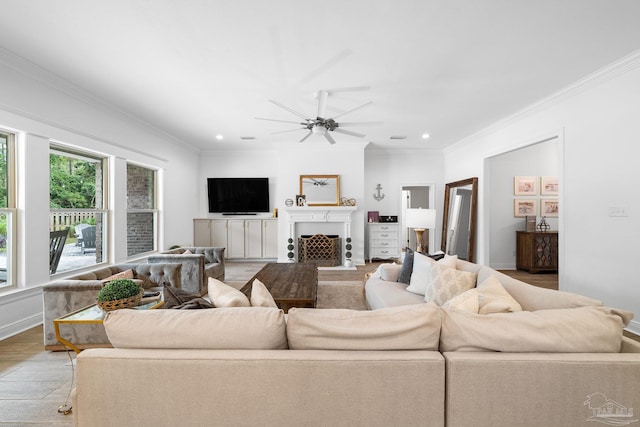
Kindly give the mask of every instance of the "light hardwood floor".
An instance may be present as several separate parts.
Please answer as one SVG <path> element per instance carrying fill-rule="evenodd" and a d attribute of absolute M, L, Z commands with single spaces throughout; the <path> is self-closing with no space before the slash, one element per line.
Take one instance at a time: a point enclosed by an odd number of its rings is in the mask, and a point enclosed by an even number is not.
<path fill-rule="evenodd" d="M 75 353 L 43 351 L 43 327 L 39 326 L 0 342 L 0 426 L 72 426 L 71 415 L 66 416 L 57 412 L 60 405 L 65 403 L 72 384 L 72 369 L 70 359 L 75 360 Z M 319 281 L 362 280 L 367 272 L 375 270 L 381 262 L 373 262 L 359 267 L 355 270 L 320 270 Z M 240 286 L 252 277 L 264 264 L 260 262 L 250 263 L 239 263 L 227 262 L 226 280 Z M 519 271 L 503 271 L 508 275 L 542 287 L 558 289 L 557 274 L 530 274 Z M 627 335 L 640 341 L 639 336 Z"/>

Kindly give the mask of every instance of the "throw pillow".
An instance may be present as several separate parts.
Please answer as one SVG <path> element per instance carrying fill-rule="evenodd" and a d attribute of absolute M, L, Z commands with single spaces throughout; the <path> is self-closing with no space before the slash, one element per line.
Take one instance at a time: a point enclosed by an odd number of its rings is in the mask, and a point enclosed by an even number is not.
<path fill-rule="evenodd" d="M 402 267 L 403 266 L 399 264 L 392 263 L 388 264 L 383 264 L 379 267 L 380 273 L 380 278 L 385 281 L 396 282 L 398 281 Z"/>
<path fill-rule="evenodd" d="M 408 284 L 409 285 L 413 269 L 414 255 L 414 251 L 407 247 L 405 250 L 405 255 L 399 275 L 397 282 Z"/>
<path fill-rule="evenodd" d="M 425 292 L 425 302 L 432 301 L 440 306 L 452 298 L 476 286 L 477 273 L 464 271 L 445 266 L 437 262 L 432 265 L 431 270 L 432 279 Z"/>
<path fill-rule="evenodd" d="M 481 314 L 502 313 L 522 311 L 522 307 L 504 288 L 498 279 L 495 275 L 492 275 L 478 285 L 477 290 L 479 309 L 478 313 Z"/>
<path fill-rule="evenodd" d="M 406 290 L 415 294 L 424 295 L 428 284 L 432 281 L 431 267 L 436 261 L 420 253 L 415 253 L 413 259 L 413 268 L 409 283 L 409 285 Z"/>
<path fill-rule="evenodd" d="M 428 303 L 361 311 L 345 309 L 321 309 L 291 308 L 288 313 L 287 322 L 287 333 L 289 348 L 300 350 L 438 350 L 441 319 L 439 309 L 434 304 Z"/>
<path fill-rule="evenodd" d="M 419 253 L 414 253 L 413 269 L 409 285 L 406 290 L 421 295 L 425 295 L 426 290 L 430 285 L 432 280 L 431 267 L 433 264 L 437 263 L 444 266 L 455 269 L 457 261 L 457 256 L 449 256 L 447 255 L 437 261 L 436 261 L 430 256 Z"/>
<path fill-rule="evenodd" d="M 208 294 L 215 307 L 250 307 L 250 300 L 242 292 L 214 278 L 208 278 Z"/>
<path fill-rule="evenodd" d="M 166 284 L 163 289 L 163 295 L 164 303 L 163 308 L 168 309 L 183 309 L 190 308 L 188 309 L 201 308 L 214 308 L 214 306 L 202 298 L 197 294 L 178 288 Z"/>
<path fill-rule="evenodd" d="M 478 314 L 479 309 L 478 290 L 474 288 L 460 294 L 444 303 L 442 306 L 444 308 L 449 308 Z"/>
<path fill-rule="evenodd" d="M 184 250 L 182 254 L 184 255 L 187 254 L 193 254 L 191 250 L 187 249 L 185 250 Z"/>
<path fill-rule="evenodd" d="M 277 305 L 269 291 L 264 284 L 259 279 L 254 279 L 252 286 L 250 301 L 252 307 L 272 307 L 277 308 Z"/>
<path fill-rule="evenodd" d="M 106 278 L 102 279 L 102 283 L 106 283 L 112 280 L 121 279 L 134 279 L 134 272 L 132 269 L 128 269 L 114 274 Z"/>

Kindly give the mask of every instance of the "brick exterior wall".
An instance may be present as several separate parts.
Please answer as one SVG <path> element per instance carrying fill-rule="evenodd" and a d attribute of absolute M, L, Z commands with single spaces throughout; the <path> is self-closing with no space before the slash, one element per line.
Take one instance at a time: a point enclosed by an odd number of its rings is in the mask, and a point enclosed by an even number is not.
<path fill-rule="evenodd" d="M 154 178 L 155 174 L 153 170 L 130 164 L 127 167 L 127 209 L 155 209 L 155 185 Z M 127 250 L 128 256 L 151 251 L 155 249 L 154 241 L 155 237 L 154 222 L 154 214 L 151 212 L 133 212 L 127 214 Z"/>

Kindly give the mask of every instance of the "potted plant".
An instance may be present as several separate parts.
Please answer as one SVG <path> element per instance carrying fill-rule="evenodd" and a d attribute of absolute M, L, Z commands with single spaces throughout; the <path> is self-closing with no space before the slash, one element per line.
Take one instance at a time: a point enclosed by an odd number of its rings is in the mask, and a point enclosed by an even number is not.
<path fill-rule="evenodd" d="M 139 305 L 143 294 L 143 289 L 131 279 L 116 279 L 107 283 L 99 292 L 97 298 L 97 305 L 104 310 L 107 311 L 124 308 L 129 308 Z"/>

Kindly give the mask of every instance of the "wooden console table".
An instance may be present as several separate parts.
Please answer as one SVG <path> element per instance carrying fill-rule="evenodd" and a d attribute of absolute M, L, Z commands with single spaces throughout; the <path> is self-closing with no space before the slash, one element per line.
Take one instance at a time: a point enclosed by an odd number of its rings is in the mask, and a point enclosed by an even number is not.
<path fill-rule="evenodd" d="M 519 270 L 526 270 L 532 273 L 543 271 L 556 272 L 558 269 L 558 232 L 535 232 L 517 231 L 516 260 L 516 268 Z"/>

